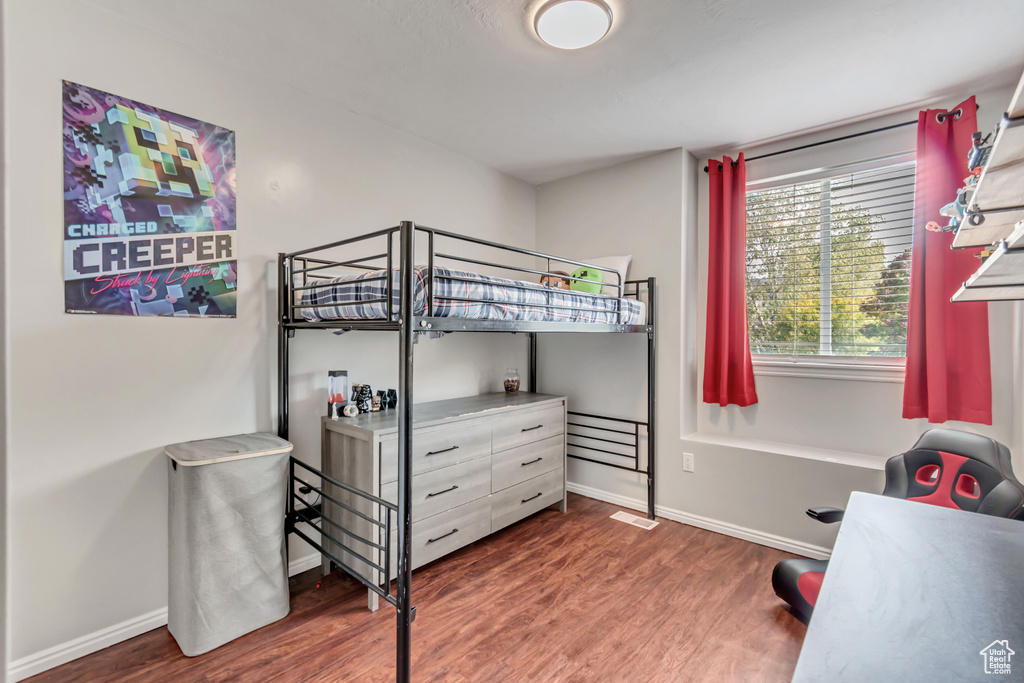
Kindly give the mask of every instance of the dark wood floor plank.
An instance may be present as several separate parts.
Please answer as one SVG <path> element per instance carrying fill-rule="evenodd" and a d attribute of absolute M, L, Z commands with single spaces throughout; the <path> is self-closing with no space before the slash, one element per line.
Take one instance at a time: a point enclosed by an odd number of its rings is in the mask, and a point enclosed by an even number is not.
<path fill-rule="evenodd" d="M 572 495 L 567 515 L 552 508 L 414 572 L 413 675 L 417 683 L 588 682 L 788 682 L 798 657 L 805 627 L 783 608 L 769 586 L 772 567 L 788 554 L 666 520 L 653 530 L 644 530 L 609 519 L 615 506 Z M 390 605 L 373 614 L 366 609 L 366 590 L 339 572 L 321 580 L 316 569 L 291 579 L 292 612 L 286 618 L 197 658 L 185 658 L 164 627 L 29 679 L 33 683 L 56 681 L 139 683 L 151 681 L 279 681 L 283 683 L 388 682 L 394 680 L 395 617 Z"/>

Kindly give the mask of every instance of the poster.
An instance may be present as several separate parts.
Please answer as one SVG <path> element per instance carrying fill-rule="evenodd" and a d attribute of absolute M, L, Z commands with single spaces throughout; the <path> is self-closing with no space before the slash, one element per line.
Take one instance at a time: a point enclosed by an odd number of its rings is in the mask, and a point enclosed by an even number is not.
<path fill-rule="evenodd" d="M 237 308 L 237 264 L 235 202 L 235 148 L 233 131 L 91 88 L 64 81 L 63 86 L 64 190 L 64 256 L 65 310 L 70 313 L 194 317 L 235 317 Z"/>

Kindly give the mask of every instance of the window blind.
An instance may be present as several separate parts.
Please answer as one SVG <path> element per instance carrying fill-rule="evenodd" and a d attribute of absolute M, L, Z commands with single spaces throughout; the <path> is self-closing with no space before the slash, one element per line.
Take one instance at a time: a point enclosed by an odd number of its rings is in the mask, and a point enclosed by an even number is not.
<path fill-rule="evenodd" d="M 910 162 L 764 189 L 748 190 L 746 272 L 748 324 L 752 354 L 843 356 L 905 356 L 913 211 L 915 164 Z"/>

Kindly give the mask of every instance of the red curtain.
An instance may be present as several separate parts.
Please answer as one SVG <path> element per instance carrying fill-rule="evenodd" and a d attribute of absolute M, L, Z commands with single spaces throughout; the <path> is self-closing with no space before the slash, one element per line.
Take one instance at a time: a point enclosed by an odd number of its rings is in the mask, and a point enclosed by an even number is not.
<path fill-rule="evenodd" d="M 703 402 L 724 405 L 732 404 L 747 406 L 757 402 L 748 335 L 745 289 L 746 243 L 746 189 L 744 155 L 740 154 L 735 166 L 728 155 L 722 161 L 708 160 L 710 230 L 705 354 L 704 367 Z"/>
<path fill-rule="evenodd" d="M 971 97 L 947 114 L 945 110 L 927 110 L 919 113 L 917 143 L 917 162 L 911 267 L 906 373 L 904 392 L 903 417 L 908 419 L 924 417 L 934 423 L 955 420 L 986 424 L 992 423 L 990 365 L 987 302 L 951 303 L 950 298 L 980 265 L 976 250 L 951 250 L 953 232 L 929 232 L 925 227 L 930 220 L 945 226 L 947 220 L 938 213 L 942 207 L 954 199 L 967 174 L 966 161 L 977 126 L 975 98 Z"/>

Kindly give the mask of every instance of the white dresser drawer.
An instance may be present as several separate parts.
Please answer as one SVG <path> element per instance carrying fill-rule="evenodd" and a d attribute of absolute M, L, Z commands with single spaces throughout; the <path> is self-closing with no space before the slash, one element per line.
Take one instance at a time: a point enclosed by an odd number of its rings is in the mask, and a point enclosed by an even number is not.
<path fill-rule="evenodd" d="M 412 475 L 410 499 L 412 567 L 422 566 L 563 499 L 565 463 L 565 397 L 530 393 L 511 395 L 497 393 L 417 404 L 410 457 Z M 396 430 L 399 423 L 397 411 L 382 411 L 339 420 L 321 419 L 322 461 L 325 474 L 345 484 L 397 504 L 398 446 Z M 325 498 L 324 518 L 361 537 L 382 544 L 388 535 L 393 547 L 388 559 L 391 578 L 397 575 L 398 528 L 402 520 L 392 514 L 385 530 Z M 383 563 L 384 553 L 365 542 L 352 540 L 345 533 L 332 527 L 331 534 L 341 540 L 324 542 L 348 567 L 367 580 L 383 584 L 382 573 L 350 554 L 356 552 L 375 563 Z M 328 485 L 324 488 L 332 497 L 383 523 L 384 512 L 369 501 Z M 379 604 L 377 593 L 370 593 L 371 610 Z"/>
<path fill-rule="evenodd" d="M 489 454 L 491 449 L 491 426 L 488 421 L 469 421 L 456 425 L 433 428 L 415 429 L 413 435 L 412 469 L 414 474 L 430 471 Z M 397 480 L 398 462 L 397 435 L 390 435 L 380 440 L 381 458 L 381 467 L 380 482 L 385 483 Z"/>
<path fill-rule="evenodd" d="M 414 522 L 462 505 L 478 498 L 485 497 L 490 493 L 491 485 L 490 459 L 485 456 L 475 459 L 413 476 L 411 508 Z M 397 505 L 398 491 L 398 482 L 395 481 L 382 485 L 380 497 Z M 392 514 L 392 528 L 397 529 L 397 514 Z"/>
<path fill-rule="evenodd" d="M 414 523 L 412 537 L 412 567 L 417 568 L 435 560 L 455 550 L 487 536 L 491 530 L 490 497 L 485 497 Z M 391 578 L 397 577 L 397 533 L 392 533 L 393 543 L 391 557 Z"/>
<path fill-rule="evenodd" d="M 492 425 L 492 449 L 495 453 L 549 438 L 564 433 L 565 425 L 565 410 L 563 404 L 538 410 L 516 412 L 496 419 Z"/>
<path fill-rule="evenodd" d="M 564 470 L 559 468 L 491 495 L 491 532 L 496 531 L 561 500 L 563 496 Z"/>
<path fill-rule="evenodd" d="M 564 435 L 559 435 L 554 437 L 494 454 L 491 463 L 491 491 L 496 492 L 563 466 L 565 446 Z"/>

